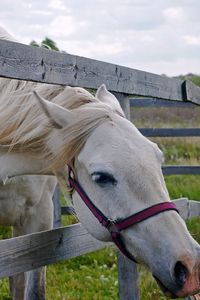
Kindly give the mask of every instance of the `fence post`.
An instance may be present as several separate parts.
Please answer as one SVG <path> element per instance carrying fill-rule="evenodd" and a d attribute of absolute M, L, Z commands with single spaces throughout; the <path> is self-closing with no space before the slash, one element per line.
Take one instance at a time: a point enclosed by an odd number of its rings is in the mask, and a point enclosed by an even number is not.
<path fill-rule="evenodd" d="M 122 254 L 123 253 L 118 252 L 118 272 L 119 292 L 119 299 L 122 300 L 139 300 L 139 289 L 138 285 L 139 281 L 139 275 L 138 277 L 137 267 L 135 263 L 131 261 Z"/>
<path fill-rule="evenodd" d="M 54 217 L 53 228 L 57 228 L 61 226 L 61 208 L 59 199 L 60 197 L 60 193 L 58 183 L 55 189 L 52 201 L 53 201 L 54 209 Z"/>
<path fill-rule="evenodd" d="M 127 95 L 123 94 L 124 93 L 113 92 L 113 94 L 117 99 L 119 101 L 120 105 L 122 108 L 126 116 L 126 118 L 130 120 L 130 101 Z"/>
<path fill-rule="evenodd" d="M 139 300 L 139 288 L 138 284 L 139 278 L 137 270 L 137 267 L 135 263 L 131 261 L 122 254 L 118 252 L 118 270 L 119 292 L 119 299 L 122 300 Z M 113 93 L 118 100 L 126 116 L 126 118 L 130 120 L 130 103 L 129 99 L 126 94 L 113 92 Z"/>

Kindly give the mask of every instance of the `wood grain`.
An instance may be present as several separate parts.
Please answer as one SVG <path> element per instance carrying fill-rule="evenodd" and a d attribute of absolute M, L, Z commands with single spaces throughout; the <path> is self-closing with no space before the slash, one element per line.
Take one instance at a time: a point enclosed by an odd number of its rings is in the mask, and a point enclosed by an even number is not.
<path fill-rule="evenodd" d="M 183 100 L 183 90 L 182 86 L 184 81 L 154 74 L 100 61 L 63 53 L 58 52 L 37 47 L 34 47 L 12 42 L 0 40 L 0 76 L 48 83 L 52 83 L 64 85 L 78 86 L 97 89 L 102 83 L 105 83 L 110 91 L 119 92 L 127 94 L 152 97 L 173 100 Z"/>
<path fill-rule="evenodd" d="M 119 292 L 119 299 L 122 300 L 126 299 L 127 300 L 138 300 L 140 299 L 139 292 L 139 276 L 136 263 L 133 262 L 127 258 L 122 254 L 118 251 L 118 272 Z"/>

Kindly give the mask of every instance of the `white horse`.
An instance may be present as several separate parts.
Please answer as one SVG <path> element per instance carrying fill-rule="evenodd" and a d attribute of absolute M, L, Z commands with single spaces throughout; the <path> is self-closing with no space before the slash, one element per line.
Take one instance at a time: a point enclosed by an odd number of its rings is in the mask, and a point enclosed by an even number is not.
<path fill-rule="evenodd" d="M 20 176 L 8 179 L 4 177 L 3 164 L 4 166 L 4 147 L 0 147 L 0 165 L 2 169 L 0 177 L 0 225 L 13 227 L 12 233 L 14 237 L 30 233 L 51 229 L 53 226 L 53 210 L 52 197 L 57 181 L 54 176 Z M 45 268 L 39 268 L 39 269 L 14 276 L 10 280 L 11 292 L 14 300 L 33 299 L 44 299 L 45 295 Z M 14 90 L 9 90 L 10 85 L 7 85 L 7 81 L 1 79 L 0 98 L 1 105 L 0 110 L 1 116 L 6 106 L 4 102 L 4 97 L 13 97 L 12 93 L 17 87 L 13 85 Z M 0 28 L 0 39 L 3 39 L 15 41 L 6 31 Z M 11 170 L 11 174 L 15 174 L 15 165 L 10 160 Z M 20 153 L 17 159 L 19 159 L 18 163 L 20 164 Z M 11 118 L 8 122 L 12 123 Z M 14 158 L 11 154 L 11 160 Z M 1 119 L 1 125 L 3 120 Z"/>
<path fill-rule="evenodd" d="M 162 173 L 161 166 L 163 155 L 156 145 L 141 135 L 134 125 L 125 118 L 117 100 L 102 84 L 94 97 L 84 89 L 23 82 L 15 80 L 2 79 L 0 83 L 0 90 L 4 91 L 0 100 L 0 121 L 0 161 L 1 167 L 0 172 L 3 182 L 11 176 L 26 174 L 55 174 L 58 179 L 65 178 L 75 189 L 72 197 L 75 208 L 81 222 L 93 236 L 100 240 L 111 241 L 111 234 L 120 232 L 120 244 L 125 251 L 138 262 L 145 264 L 151 271 L 166 295 L 173 297 L 184 297 L 198 292 L 200 288 L 200 247 L 190 234 L 180 216 L 173 210 L 164 210 L 160 213 L 133 225 L 130 224 L 128 217 L 151 206 L 156 207 L 164 203 L 166 207 L 170 207 L 170 201 Z M 99 221 L 102 215 L 107 217 L 106 221 L 115 220 L 104 227 Z M 73 169 L 73 175 L 66 173 L 67 165 Z M 92 205 L 87 199 L 92 199 Z M 105 219 L 100 221 L 105 225 Z"/>

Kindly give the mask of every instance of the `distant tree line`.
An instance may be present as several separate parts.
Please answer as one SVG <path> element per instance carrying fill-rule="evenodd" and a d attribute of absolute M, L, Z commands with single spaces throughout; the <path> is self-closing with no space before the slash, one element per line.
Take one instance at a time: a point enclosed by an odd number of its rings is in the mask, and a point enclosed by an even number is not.
<path fill-rule="evenodd" d="M 192 74 L 193 73 L 189 73 L 185 75 L 176 76 L 178 77 L 175 77 L 183 80 L 189 80 L 193 82 L 195 84 L 199 86 L 200 86 L 200 75 Z"/>
<path fill-rule="evenodd" d="M 40 42 L 42 43 L 38 43 L 34 40 L 31 41 L 30 44 L 32 46 L 45 48 L 50 50 L 59 51 L 60 51 L 58 47 L 57 46 L 56 42 L 51 39 L 48 37 L 47 37 L 42 41 Z"/>

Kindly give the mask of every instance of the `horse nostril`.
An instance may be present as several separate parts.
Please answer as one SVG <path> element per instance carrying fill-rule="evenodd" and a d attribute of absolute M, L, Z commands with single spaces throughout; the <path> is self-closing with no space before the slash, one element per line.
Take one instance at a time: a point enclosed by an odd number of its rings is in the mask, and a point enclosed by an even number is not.
<path fill-rule="evenodd" d="M 179 261 L 175 264 L 174 271 L 174 275 L 176 283 L 180 288 L 183 288 L 187 279 L 188 273 L 188 272 L 187 268 L 183 265 L 181 261 Z"/>

